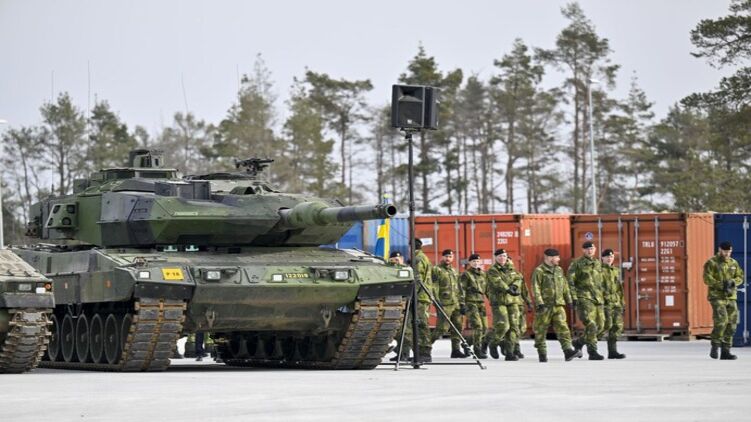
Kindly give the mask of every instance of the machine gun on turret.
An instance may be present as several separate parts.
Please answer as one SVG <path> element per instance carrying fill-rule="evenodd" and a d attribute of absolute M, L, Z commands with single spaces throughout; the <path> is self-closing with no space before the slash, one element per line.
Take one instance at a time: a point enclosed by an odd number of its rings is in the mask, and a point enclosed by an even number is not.
<path fill-rule="evenodd" d="M 256 176 L 271 164 L 275 160 L 266 158 L 265 159 L 253 157 L 248 159 L 242 160 L 236 160 L 235 165 L 237 169 L 245 168 L 245 172 L 252 176 Z"/>

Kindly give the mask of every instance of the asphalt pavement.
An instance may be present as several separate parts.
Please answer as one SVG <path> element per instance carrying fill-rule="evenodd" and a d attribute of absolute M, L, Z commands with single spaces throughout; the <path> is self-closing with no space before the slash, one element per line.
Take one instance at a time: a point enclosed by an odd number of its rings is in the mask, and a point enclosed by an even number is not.
<path fill-rule="evenodd" d="M 538 363 L 532 341 L 526 340 L 521 345 L 527 358 L 517 362 L 487 359 L 485 371 L 467 360 L 449 359 L 449 340 L 440 340 L 433 350 L 437 363 L 461 362 L 465 365 L 427 365 L 418 370 L 404 365 L 398 372 L 389 364 L 373 370 L 339 371 L 236 369 L 208 361 L 178 360 L 164 373 L 113 373 L 40 369 L 22 375 L 0 375 L 0 413 L 3 421 L 255 421 L 451 421 L 470 420 L 537 421 L 589 421 L 595 419 L 606 421 L 751 421 L 751 348 L 734 348 L 740 360 L 732 361 L 711 360 L 708 341 L 620 342 L 620 350 L 629 356 L 624 360 L 587 361 L 586 357 L 565 363 L 557 342 L 548 341 L 549 363 Z"/>

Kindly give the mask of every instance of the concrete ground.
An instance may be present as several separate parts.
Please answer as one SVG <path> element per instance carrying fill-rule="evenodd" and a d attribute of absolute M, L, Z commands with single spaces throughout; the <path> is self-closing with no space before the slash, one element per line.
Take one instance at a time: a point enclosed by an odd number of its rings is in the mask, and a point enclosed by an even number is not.
<path fill-rule="evenodd" d="M 23 375 L 0 375 L 0 413 L 3 421 L 226 421 L 273 420 L 384 421 L 489 420 L 524 421 L 589 421 L 595 418 L 605 421 L 751 421 L 751 348 L 732 349 L 740 358 L 736 361 L 719 361 L 708 358 L 709 342 L 621 342 L 621 351 L 629 356 L 623 361 L 588 361 L 584 358 L 565 363 L 557 342 L 548 342 L 550 363 L 538 364 L 532 341 L 524 341 L 521 348 L 528 358 L 518 362 L 484 360 L 487 370 L 472 366 L 431 365 L 418 370 L 406 366 L 397 372 L 390 365 L 369 371 L 328 371 L 236 369 L 213 363 L 177 359 L 165 373 L 106 373 L 41 369 Z M 435 344 L 434 357 L 448 356 L 450 346 L 446 339 Z M 440 362 L 468 361 L 442 358 Z"/>

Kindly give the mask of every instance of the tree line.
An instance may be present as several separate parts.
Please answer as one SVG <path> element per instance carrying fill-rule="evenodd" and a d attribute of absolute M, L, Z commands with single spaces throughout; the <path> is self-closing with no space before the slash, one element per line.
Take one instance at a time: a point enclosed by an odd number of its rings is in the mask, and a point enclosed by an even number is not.
<path fill-rule="evenodd" d="M 443 69 L 422 44 L 395 81 L 441 87 L 439 130 L 415 136 L 415 171 L 417 210 L 423 213 L 498 213 L 589 212 L 592 186 L 589 148 L 590 126 L 595 140 L 596 183 L 598 212 L 684 211 L 748 211 L 751 150 L 749 95 L 751 70 L 743 65 L 751 54 L 751 0 L 735 0 L 725 18 L 701 20 L 690 34 L 695 56 L 713 66 L 738 66 L 736 74 L 720 80 L 717 90 L 678 99 L 664 118 L 656 121 L 651 102 L 633 75 L 625 99 L 613 95 L 620 66 L 613 62 L 609 39 L 600 36 L 577 2 L 560 9 L 567 23 L 548 47 L 532 46 L 517 38 L 505 53 L 493 60 L 492 74 L 486 77 L 459 69 Z M 189 112 L 175 112 L 171 123 L 156 133 L 126 125 L 106 100 L 98 100 L 86 114 L 66 92 L 40 107 L 41 124 L 7 129 L 3 136 L 3 194 L 7 237 L 20 240 L 30 204 L 47 195 L 71 193 L 73 181 L 101 168 L 126 165 L 127 151 L 137 147 L 162 149 L 185 175 L 232 169 L 236 158 L 267 157 L 276 159 L 266 176 L 283 190 L 337 198 L 346 203 L 371 202 L 390 193 L 401 210 L 407 210 L 407 146 L 401 133 L 390 127 L 390 104 L 369 104 L 365 97 L 374 87 L 369 79 L 351 80 L 308 69 L 291 83 L 282 121 L 272 75 L 259 54 L 252 70 L 243 76 L 236 98 L 220 122 L 208 122 Z M 551 88 L 548 79 L 562 76 L 562 83 Z"/>

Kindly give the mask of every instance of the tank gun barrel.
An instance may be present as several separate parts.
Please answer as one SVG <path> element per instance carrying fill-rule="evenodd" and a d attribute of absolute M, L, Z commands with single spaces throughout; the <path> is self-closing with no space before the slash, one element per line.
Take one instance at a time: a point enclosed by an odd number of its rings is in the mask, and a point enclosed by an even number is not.
<path fill-rule="evenodd" d="M 291 209 L 283 209 L 278 212 L 281 218 L 280 225 L 285 228 L 299 228 L 311 226 L 320 226 L 337 223 L 390 218 L 396 214 L 397 210 L 394 205 L 387 204 L 383 204 L 368 206 L 359 206 L 329 207 L 320 202 L 304 202 Z"/>

